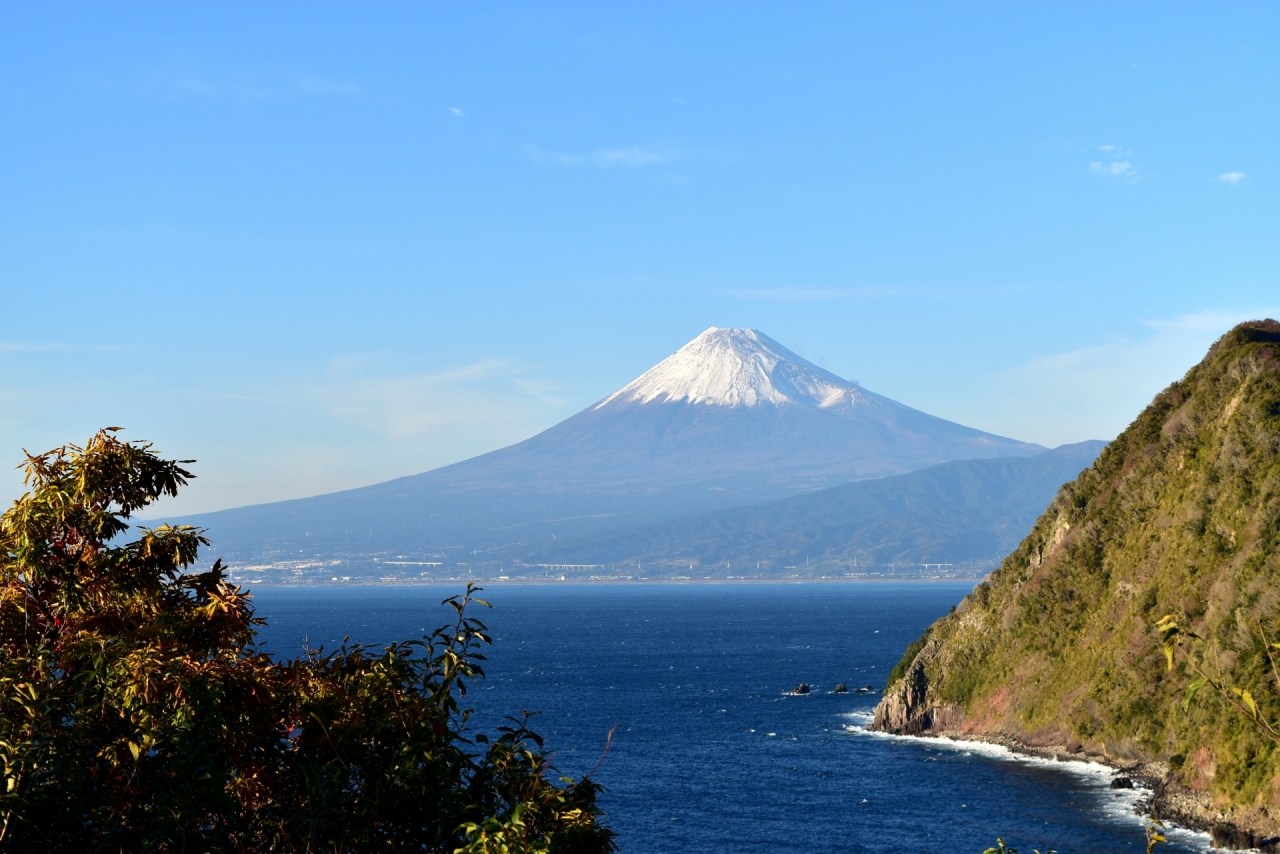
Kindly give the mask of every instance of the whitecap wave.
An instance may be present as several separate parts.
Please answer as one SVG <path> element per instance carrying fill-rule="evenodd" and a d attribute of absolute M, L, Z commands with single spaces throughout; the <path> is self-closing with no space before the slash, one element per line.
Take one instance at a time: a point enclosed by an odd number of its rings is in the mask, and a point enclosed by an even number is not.
<path fill-rule="evenodd" d="M 970 741 L 938 736 L 908 736 L 872 731 L 867 728 L 875 716 L 870 712 L 851 712 L 842 716 L 854 722 L 844 725 L 847 733 L 955 752 L 961 755 L 1047 768 L 1084 780 L 1099 791 L 1111 793 L 1114 797 L 1099 801 L 1101 814 L 1119 821 L 1130 822 L 1140 827 L 1145 824 L 1145 818 L 1139 811 L 1139 804 L 1152 793 L 1147 788 L 1110 790 L 1110 782 L 1117 772 L 1111 767 L 1094 761 L 1064 758 L 1049 758 L 1020 753 L 1002 745 L 979 741 Z M 1206 852 L 1212 851 L 1211 837 L 1208 833 L 1170 824 L 1163 833 L 1172 842 Z"/>

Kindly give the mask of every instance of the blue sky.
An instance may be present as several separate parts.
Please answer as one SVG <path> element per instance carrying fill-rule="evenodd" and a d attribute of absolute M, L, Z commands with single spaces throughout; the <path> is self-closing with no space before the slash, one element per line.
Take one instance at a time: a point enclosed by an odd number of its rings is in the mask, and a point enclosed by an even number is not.
<path fill-rule="evenodd" d="M 1116 435 L 1159 388 L 1181 375 L 1236 320 L 1280 312 L 1280 6 L 1273 4 L 560 4 L 309 4 L 0 4 L 0 461 L 88 436 L 97 425 L 118 424 L 174 455 L 197 458 L 199 479 L 167 512 L 194 511 L 306 495 L 429 469 L 525 438 L 614 391 L 710 325 L 755 327 L 839 374 L 914 407 L 995 432 L 1048 445 Z M 16 496 L 21 479 L 4 464 L 0 484 Z"/>

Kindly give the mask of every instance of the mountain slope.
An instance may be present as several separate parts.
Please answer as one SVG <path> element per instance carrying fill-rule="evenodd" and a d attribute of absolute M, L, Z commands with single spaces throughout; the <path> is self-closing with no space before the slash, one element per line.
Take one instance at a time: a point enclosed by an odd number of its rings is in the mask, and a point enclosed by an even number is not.
<path fill-rule="evenodd" d="M 1280 754 L 1246 720 L 1207 688 L 1185 712 L 1181 704 L 1190 679 L 1183 661 L 1168 674 L 1153 626 L 1164 614 L 1173 614 L 1210 640 L 1202 665 L 1253 694 L 1266 717 L 1280 716 L 1280 696 L 1258 634 L 1280 635 L 1280 323 L 1264 321 L 1240 325 L 1217 342 L 1202 362 L 1161 394 L 1077 481 L 1065 486 L 1016 551 L 950 615 L 931 626 L 892 675 L 872 726 L 901 734 L 953 732 L 972 737 L 999 737 L 1062 751 L 1153 763 L 1147 769 L 1165 780 L 1160 809 L 1211 824 L 1216 809 L 1231 809 L 1233 822 L 1265 831 L 1280 829 Z"/>
<path fill-rule="evenodd" d="M 1036 456 L 950 462 L 902 475 L 853 483 L 783 499 L 693 516 L 645 527 L 554 542 L 536 550 L 518 553 L 528 563 L 597 564 L 619 562 L 699 564 L 703 568 L 762 565 L 769 572 L 808 561 L 817 566 L 826 562 L 873 564 L 984 561 L 1009 553 L 1026 534 L 1063 483 L 1073 479 L 1095 459 L 1106 443 L 1094 441 L 1064 446 Z"/>
<path fill-rule="evenodd" d="M 898 474 L 953 459 L 1034 454 L 1044 449 L 941 420 L 856 386 L 808 362 L 757 331 L 712 328 L 614 395 L 522 443 L 430 472 L 344 492 L 208 514 L 183 521 L 209 528 L 216 549 L 229 558 L 257 560 L 311 555 L 413 553 L 483 559 L 495 549 L 635 525 L 810 491 L 854 480 Z"/>

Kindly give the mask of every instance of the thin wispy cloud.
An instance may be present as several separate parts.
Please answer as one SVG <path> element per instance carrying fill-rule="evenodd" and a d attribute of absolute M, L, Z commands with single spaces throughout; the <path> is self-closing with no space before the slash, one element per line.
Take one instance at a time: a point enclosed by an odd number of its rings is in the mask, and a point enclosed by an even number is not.
<path fill-rule="evenodd" d="M 906 288 L 824 288 L 802 287 L 780 287 L 778 288 L 733 288 L 723 289 L 718 293 L 739 299 L 808 302 L 897 296 L 906 292 Z"/>
<path fill-rule="evenodd" d="M 554 383 L 531 375 L 528 368 L 510 360 L 490 359 L 427 374 L 379 376 L 360 370 L 365 361 L 358 356 L 335 363 L 335 377 L 314 391 L 330 415 L 402 441 L 446 435 L 493 435 L 501 432 L 504 439 L 512 426 L 540 422 L 548 412 L 557 412 L 568 403 Z M 517 426 L 517 431 L 527 431 L 529 426 Z"/>
<path fill-rule="evenodd" d="M 529 160 L 535 164 L 568 167 L 586 166 L 600 168 L 640 168 L 667 164 L 683 159 L 685 155 L 681 152 L 666 148 L 636 146 L 621 148 L 603 148 L 587 153 L 571 153 L 545 150 L 530 143 L 523 148 Z"/>
<path fill-rule="evenodd" d="M 168 390 L 172 393 L 227 401 L 240 401 L 256 403 L 264 403 L 276 406 L 288 406 L 292 402 L 282 397 L 271 397 L 259 395 L 233 393 L 185 386 L 179 386 Z"/>
<path fill-rule="evenodd" d="M 1137 169 L 1132 159 L 1133 152 L 1115 144 L 1098 145 L 1095 150 L 1102 153 L 1102 158 L 1089 163 L 1089 171 L 1095 174 L 1114 179 L 1137 180 Z"/>
<path fill-rule="evenodd" d="M 593 153 L 590 158 L 596 165 L 605 166 L 620 166 L 634 168 L 660 164 L 670 162 L 679 158 L 670 152 L 636 147 L 621 149 L 603 149 Z"/>
<path fill-rule="evenodd" d="M 1090 163 L 1089 167 L 1092 172 L 1111 177 L 1131 177 L 1134 173 L 1134 169 L 1132 163 L 1128 161 L 1115 161 L 1108 163 L 1104 163 L 1099 161 L 1095 161 Z"/>
<path fill-rule="evenodd" d="M 196 411 L 215 409 L 232 421 L 254 424 L 254 441 L 220 445 L 196 435 L 187 446 L 200 461 L 195 489 L 148 512 L 148 518 L 299 497 L 355 487 L 446 465 L 526 439 L 571 414 L 572 405 L 560 384 L 541 375 L 537 368 L 519 360 L 495 358 L 405 374 L 396 353 L 366 352 L 338 355 L 312 377 L 263 374 L 252 381 L 171 388 L 158 379 L 154 388 L 188 401 Z M 49 397 L 0 381 L 0 432 L 5 432 L 4 417 L 19 412 L 30 423 Z M 120 401 L 129 412 L 128 394 L 149 393 L 151 381 L 124 388 L 114 383 L 108 403 L 93 401 L 83 407 L 115 412 Z M 274 433 L 267 425 L 286 426 L 285 434 Z M 31 447 L 46 446 L 65 437 L 60 435 Z M 0 378 L 7 361 L 0 356 Z M 13 439 L 10 449 L 22 446 Z M 24 436 L 35 432 L 27 425 Z"/>
<path fill-rule="evenodd" d="M 75 345 L 63 343 L 46 343 L 11 341 L 0 341 L 0 354 L 70 353 L 77 352 L 116 352 L 131 348 L 120 346 L 93 346 Z"/>
<path fill-rule="evenodd" d="M 449 107 L 449 113 L 455 117 L 462 117 L 464 113 L 463 109 L 459 107 Z"/>
<path fill-rule="evenodd" d="M 23 353 L 46 352 L 54 352 L 66 349 L 60 345 L 44 344 L 35 344 L 26 342 L 8 341 L 0 341 L 0 353 Z"/>
<path fill-rule="evenodd" d="M 544 150 L 536 146 L 529 144 L 524 147 L 524 152 L 530 161 L 538 165 L 571 166 L 576 166 L 585 162 L 584 156 Z"/>
<path fill-rule="evenodd" d="M 1276 317 L 1280 307 L 1271 307 L 1254 311 L 1238 312 L 1213 310 L 1191 313 L 1168 319 L 1146 319 L 1139 321 L 1141 325 L 1160 333 L 1214 333 L 1216 338 L 1240 322 Z"/>
<path fill-rule="evenodd" d="M 1221 174 L 1217 177 L 1221 181 L 1228 184 L 1235 184 L 1247 177 L 1245 173 L 1238 171 L 1233 171 Z"/>
<path fill-rule="evenodd" d="M 1025 288 L 1014 286 L 948 288 L 929 288 L 884 286 L 880 287 L 836 288 L 801 287 L 753 288 L 727 288 L 719 290 L 719 294 L 737 299 L 803 302 L 832 301 L 904 297 L 959 298 L 1004 295 L 1022 292 Z"/>
<path fill-rule="evenodd" d="M 351 82 L 328 77 L 320 77 L 300 76 L 295 79 L 292 86 L 285 89 L 285 93 L 295 93 L 303 95 L 342 96 L 357 96 L 363 94 L 362 88 Z"/>
<path fill-rule="evenodd" d="M 280 99 L 296 97 L 349 97 L 363 95 L 362 89 L 354 83 L 331 77 L 299 74 L 273 79 L 262 75 L 244 72 L 225 76 L 212 76 L 180 72 L 159 72 L 151 77 L 150 87 L 165 91 L 174 96 L 183 97 L 229 98 L 252 101 Z"/>
<path fill-rule="evenodd" d="M 1079 441 L 1090 438 L 1109 439 L 1122 432 L 1161 389 L 1180 378 L 1203 357 L 1212 343 L 1236 324 L 1246 320 L 1276 316 L 1277 307 L 1245 311 L 1209 310 L 1171 318 L 1140 321 L 1140 330 L 1090 346 L 1032 360 L 993 379 L 988 396 L 967 401 L 974 409 L 957 414 L 970 418 L 964 423 L 1048 445 Z"/>

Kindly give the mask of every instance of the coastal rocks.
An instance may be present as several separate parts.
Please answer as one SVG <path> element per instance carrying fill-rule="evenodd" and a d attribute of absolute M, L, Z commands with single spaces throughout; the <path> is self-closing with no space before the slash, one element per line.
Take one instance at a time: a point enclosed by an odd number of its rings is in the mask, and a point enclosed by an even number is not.
<path fill-rule="evenodd" d="M 875 693 L 875 689 L 870 685 L 867 685 L 850 690 L 846 682 L 841 682 L 836 684 L 834 688 L 827 693 L 832 694 L 838 694 L 842 695 L 851 693 L 864 694 Z M 801 683 L 796 688 L 788 692 L 789 695 L 806 695 L 811 693 L 813 687 L 808 683 Z"/>
<path fill-rule="evenodd" d="M 1221 809 L 1207 792 L 1189 790 L 1170 779 L 1167 768 L 1158 768 L 1153 764 L 1137 769 L 1137 777 L 1154 791 L 1149 803 L 1150 815 L 1161 820 L 1209 831 L 1214 849 L 1233 850 L 1257 850 L 1267 854 L 1280 854 L 1280 837 L 1274 833 L 1275 820 L 1257 810 L 1237 811 L 1229 814 Z"/>
<path fill-rule="evenodd" d="M 1256 849 L 1266 853 L 1280 851 L 1280 838 L 1267 838 L 1232 825 L 1215 825 L 1210 828 L 1211 839 L 1214 848 L 1230 850 L 1243 850 Z"/>
<path fill-rule="evenodd" d="M 964 719 L 963 712 L 957 707 L 935 703 L 926 671 L 926 664 L 936 653 L 937 645 L 929 643 L 918 653 L 904 677 L 886 688 L 885 694 L 876 707 L 871 730 L 906 735 L 921 735 L 960 730 Z"/>
<path fill-rule="evenodd" d="M 921 718 L 923 691 L 924 686 L 920 684 L 923 678 L 923 669 L 913 671 L 905 678 L 891 687 L 875 708 L 873 721 L 870 730 L 904 735 L 910 729 L 923 730 L 925 726 L 913 727 L 913 722 Z"/>
<path fill-rule="evenodd" d="M 1111 781 L 1110 786 L 1111 789 L 1132 789 L 1134 786 L 1133 780 L 1126 776 L 1118 776 Z"/>

